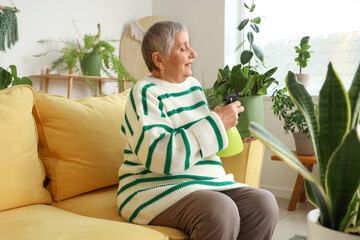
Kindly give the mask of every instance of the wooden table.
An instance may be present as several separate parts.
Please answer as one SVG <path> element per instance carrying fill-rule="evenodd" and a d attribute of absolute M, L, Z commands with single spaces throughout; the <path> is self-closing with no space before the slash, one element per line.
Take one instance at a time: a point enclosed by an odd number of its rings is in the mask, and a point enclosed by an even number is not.
<path fill-rule="evenodd" d="M 288 207 L 288 211 L 292 211 L 295 210 L 298 201 L 300 202 L 304 202 L 306 198 L 304 184 L 303 177 L 299 174 L 298 174 L 293 190 L 291 198 Z M 311 172 L 312 172 L 313 168 L 313 165 L 317 163 L 316 160 L 315 155 L 303 156 L 305 155 L 297 155 L 295 151 L 294 152 L 294 153 L 302 164 Z M 272 160 L 281 161 L 281 159 L 277 156 L 272 154 L 271 159 Z"/>

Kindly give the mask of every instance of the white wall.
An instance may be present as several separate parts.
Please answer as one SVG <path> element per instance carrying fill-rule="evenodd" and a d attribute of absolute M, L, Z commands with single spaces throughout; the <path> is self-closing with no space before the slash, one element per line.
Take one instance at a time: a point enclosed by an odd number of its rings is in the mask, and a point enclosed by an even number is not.
<path fill-rule="evenodd" d="M 120 40 L 123 32 L 130 21 L 147 16 L 152 15 L 152 2 L 148 0 L 105 0 L 101 1 L 95 0 L 64 0 L 60 1 L 54 0 L 15 0 L 16 7 L 22 12 L 17 13 L 19 32 L 19 40 L 16 45 L 4 53 L 0 52 L 0 66 L 5 68 L 14 63 L 18 68 L 18 72 L 19 76 L 26 76 L 40 74 L 45 68 L 50 67 L 52 61 L 58 56 L 54 54 L 39 58 L 33 57 L 34 54 L 38 54 L 46 50 L 45 45 L 37 43 L 38 40 L 46 38 L 60 39 L 75 38 L 78 36 L 72 23 L 74 19 L 76 27 L 83 35 L 88 33 L 97 34 L 97 23 L 100 23 L 102 27 L 102 36 Z M 50 80 L 49 93 L 66 96 L 67 90 L 67 82 L 60 80 Z M 78 98 L 88 96 L 93 94 L 83 82 L 74 81 L 73 94 L 72 98 Z M 116 91 L 117 83 L 105 83 L 104 91 L 109 94 Z M 43 84 L 42 81 L 34 79 L 33 82 L 35 90 L 40 90 Z M 118 53 L 119 42 L 113 43 L 117 48 L 116 52 Z"/>

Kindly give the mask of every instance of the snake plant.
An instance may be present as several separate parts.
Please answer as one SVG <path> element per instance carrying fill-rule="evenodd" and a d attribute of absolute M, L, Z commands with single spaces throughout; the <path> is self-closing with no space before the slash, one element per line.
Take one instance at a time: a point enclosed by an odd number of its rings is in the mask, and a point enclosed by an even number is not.
<path fill-rule="evenodd" d="M 282 159 L 285 163 L 303 176 L 305 185 L 306 195 L 310 202 L 320 210 L 319 223 L 325 227 L 342 232 L 349 232 L 360 235 L 360 215 L 359 211 L 360 199 L 360 143 L 359 118 L 360 96 L 360 66 L 358 68 L 349 91 L 347 92 L 330 62 L 325 81 L 320 91 L 318 104 L 317 106 L 303 85 L 298 82 L 294 73 L 289 72 L 286 79 L 286 86 L 291 98 L 305 117 L 313 143 L 318 166 L 320 179 L 316 177 L 303 166 L 289 149 L 263 127 L 255 123 L 250 123 L 250 130 L 265 146 Z"/>

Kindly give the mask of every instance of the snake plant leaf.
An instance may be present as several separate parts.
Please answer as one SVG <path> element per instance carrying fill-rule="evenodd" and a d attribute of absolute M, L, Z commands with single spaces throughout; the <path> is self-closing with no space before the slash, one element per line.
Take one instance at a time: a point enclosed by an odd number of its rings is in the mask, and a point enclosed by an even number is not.
<path fill-rule="evenodd" d="M 252 44 L 252 46 L 254 50 L 255 55 L 261 60 L 262 63 L 264 59 L 264 53 L 261 47 L 255 44 Z"/>
<path fill-rule="evenodd" d="M 252 22 L 253 23 L 250 23 L 251 28 L 257 33 L 259 33 L 259 29 L 260 30 L 257 24 Z"/>
<path fill-rule="evenodd" d="M 260 24 L 261 22 L 261 18 L 259 17 L 257 17 L 251 20 L 251 22 L 253 22 L 257 24 Z"/>
<path fill-rule="evenodd" d="M 293 72 L 289 71 L 287 76 L 285 80 L 287 89 L 290 97 L 293 101 L 297 107 L 303 114 L 305 118 L 310 134 L 314 147 L 315 155 L 319 164 L 321 161 L 319 153 L 318 155 L 319 148 L 317 139 L 319 130 L 318 129 L 318 123 L 316 109 L 317 109 L 313 99 L 306 90 L 303 84 L 298 82 L 296 76 Z M 324 179 L 326 166 L 319 166 L 319 170 L 322 175 L 321 179 Z M 324 182 L 322 182 L 322 186 L 325 186 Z"/>
<path fill-rule="evenodd" d="M 244 29 L 244 27 L 248 24 L 249 20 L 250 19 L 243 19 L 238 26 L 238 30 L 240 31 Z"/>
<path fill-rule="evenodd" d="M 331 209 L 332 229 L 339 229 L 340 225 L 348 210 L 348 206 L 349 206 L 360 185 L 360 163 L 359 159 L 360 153 L 360 142 L 355 128 L 353 128 L 345 137 L 340 146 L 331 156 L 326 176 L 326 190 L 331 202 Z"/>
<path fill-rule="evenodd" d="M 359 192 L 360 190 L 358 190 L 356 195 L 355 193 L 354 196 L 350 204 L 349 205 L 347 212 L 340 225 L 339 230 L 340 231 L 344 231 L 352 225 L 350 224 L 355 224 L 357 220 L 357 216 L 359 209 L 360 199 Z"/>
<path fill-rule="evenodd" d="M 350 103 L 345 88 L 337 75 L 331 63 L 329 63 L 327 75 L 324 83 L 320 91 L 319 98 L 319 124 L 321 128 L 318 139 L 319 143 L 319 154 L 322 160 L 318 162 L 319 166 L 321 165 L 321 174 L 325 174 L 325 173 L 330 157 L 343 140 L 343 136 L 347 133 L 349 129 L 351 116 Z"/>
<path fill-rule="evenodd" d="M 254 36 L 252 32 L 248 32 L 247 35 L 248 40 L 250 44 L 253 44 L 254 40 Z"/>
<path fill-rule="evenodd" d="M 249 127 L 250 132 L 254 134 L 266 147 L 285 162 L 289 167 L 298 172 L 306 179 L 315 184 L 321 189 L 323 189 L 320 184 L 317 178 L 310 172 L 304 166 L 297 158 L 292 151 L 287 148 L 282 142 L 269 132 L 265 128 L 259 124 L 255 122 L 250 122 Z M 324 192 L 323 190 L 320 191 Z"/>
<path fill-rule="evenodd" d="M 319 208 L 320 212 L 320 221 L 324 227 L 325 226 L 330 227 L 331 225 L 330 216 L 329 212 L 330 202 L 328 197 L 325 193 L 323 188 L 311 182 L 306 179 L 304 179 L 304 183 L 306 195 L 308 200 L 316 207 Z"/>
<path fill-rule="evenodd" d="M 253 56 L 253 52 L 249 50 L 246 50 L 242 52 L 240 56 L 240 60 L 243 65 L 244 65 L 250 61 Z"/>
<path fill-rule="evenodd" d="M 359 118 L 360 99 L 360 64 L 357 70 L 348 93 L 349 98 L 351 107 L 351 117 L 352 115 L 351 121 L 350 128 L 352 128 L 356 125 L 357 121 L 358 116 Z"/>

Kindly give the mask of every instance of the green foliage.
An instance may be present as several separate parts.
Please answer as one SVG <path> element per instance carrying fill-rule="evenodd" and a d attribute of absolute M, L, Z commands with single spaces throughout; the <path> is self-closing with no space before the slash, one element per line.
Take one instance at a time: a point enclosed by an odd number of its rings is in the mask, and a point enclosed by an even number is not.
<path fill-rule="evenodd" d="M 307 198 L 320 210 L 319 222 L 324 226 L 342 232 L 349 232 L 360 235 L 360 215 L 359 211 L 360 199 L 360 145 L 358 124 L 360 99 L 360 64 L 358 68 L 349 91 L 346 92 L 344 86 L 330 63 L 325 81 L 320 91 L 318 108 L 303 85 L 298 82 L 294 73 L 289 72 L 286 81 L 286 86 L 292 100 L 305 117 L 312 140 L 319 169 L 320 181 L 301 164 L 293 153 L 280 141 L 261 126 L 255 123 L 250 123 L 250 131 L 272 151 L 282 159 L 289 166 L 300 173 L 304 178 Z"/>
<path fill-rule="evenodd" d="M 17 74 L 17 69 L 15 65 L 10 65 L 9 67 L 11 71 L 12 72 L 9 72 L 5 69 L 1 67 L 0 68 L 0 90 L 6 88 L 11 84 L 12 86 L 24 84 L 27 85 L 32 86 L 32 82 L 29 77 L 25 77 L 19 78 Z"/>
<path fill-rule="evenodd" d="M 294 47 L 298 55 L 295 59 L 295 60 L 298 66 L 299 64 L 300 69 L 300 73 L 302 73 L 302 69 L 306 67 L 310 57 L 311 57 L 310 53 L 313 51 L 309 52 L 308 50 L 309 50 L 311 46 L 308 43 L 310 39 L 310 37 L 308 36 L 306 36 L 302 38 L 300 42 L 300 46 L 299 47 L 297 46 Z"/>
<path fill-rule="evenodd" d="M 276 89 L 273 93 L 271 97 L 273 104 L 272 108 L 273 112 L 279 119 L 279 120 L 284 119 L 284 125 L 283 127 L 286 133 L 292 132 L 293 134 L 297 130 L 302 133 L 308 133 L 308 130 L 305 118 L 299 109 L 298 110 L 288 94 L 286 87 L 280 89 Z"/>
<path fill-rule="evenodd" d="M 203 89 L 207 100 L 209 109 L 212 110 L 217 106 L 221 106 L 224 105 L 224 100 L 221 99 L 215 96 L 214 89 L 212 88 L 208 88 L 210 89 Z"/>
<path fill-rule="evenodd" d="M 119 59 L 119 57 L 114 54 L 116 48 L 110 44 L 109 41 L 101 40 L 101 28 L 100 24 L 97 24 L 97 29 L 98 31 L 96 35 L 86 34 L 84 35 L 82 44 L 79 40 L 75 41 L 62 41 L 44 40 L 40 40 L 39 43 L 62 43 L 63 47 L 59 50 L 55 50 L 61 55 L 52 63 L 51 70 L 60 69 L 67 70 L 74 67 L 76 73 L 83 75 L 82 71 L 80 67 L 80 63 L 85 56 L 93 53 L 102 55 L 102 63 L 101 70 L 109 77 L 118 78 L 121 82 L 122 80 L 136 82 L 137 80 L 130 75 Z M 89 79 L 85 79 L 87 83 L 91 89 L 97 90 L 96 86 Z M 39 57 L 47 55 L 50 51 L 45 52 L 34 56 Z M 122 85 L 119 81 L 119 91 L 122 92 Z"/>

